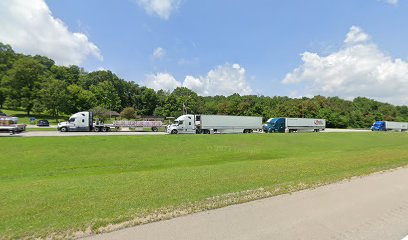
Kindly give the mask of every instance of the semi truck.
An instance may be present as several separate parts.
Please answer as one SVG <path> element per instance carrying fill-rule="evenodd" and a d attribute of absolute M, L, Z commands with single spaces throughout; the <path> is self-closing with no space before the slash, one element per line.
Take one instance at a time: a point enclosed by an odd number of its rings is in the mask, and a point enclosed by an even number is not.
<path fill-rule="evenodd" d="M 0 116 L 0 132 L 5 132 L 13 134 L 24 132 L 26 129 L 26 125 L 24 124 L 18 124 L 18 118 L 16 117 L 4 116 Z"/>
<path fill-rule="evenodd" d="M 288 133 L 302 131 L 312 131 L 317 132 L 325 130 L 326 124 L 326 119 L 298 118 L 270 118 L 263 126 L 263 131 L 266 133 Z"/>
<path fill-rule="evenodd" d="M 91 131 L 100 132 L 107 132 L 112 130 L 110 129 L 127 128 L 137 128 L 141 129 L 146 128 L 151 128 L 152 131 L 158 131 L 158 128 L 163 125 L 162 121 L 114 121 L 113 124 L 106 124 L 94 121 L 94 116 L 93 112 L 79 112 L 72 115 L 67 122 L 58 123 L 57 129 L 62 132 L 74 131 L 79 132 L 77 131 L 87 132 Z"/>
<path fill-rule="evenodd" d="M 251 133 L 254 131 L 259 131 L 262 127 L 262 117 L 244 116 L 238 116 L 216 115 L 189 115 L 183 115 L 177 118 L 172 125 L 167 126 L 167 133 L 172 134 L 200 134 L 223 133 Z"/>
<path fill-rule="evenodd" d="M 406 131 L 408 130 L 408 123 L 406 122 L 401 122 L 383 121 L 377 121 L 372 125 L 371 130 L 374 131 L 397 131 L 401 132 Z"/>

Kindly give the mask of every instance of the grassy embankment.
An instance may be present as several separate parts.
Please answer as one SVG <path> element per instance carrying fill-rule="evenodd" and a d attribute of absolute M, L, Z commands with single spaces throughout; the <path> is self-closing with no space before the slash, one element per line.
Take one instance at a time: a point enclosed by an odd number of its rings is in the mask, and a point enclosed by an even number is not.
<path fill-rule="evenodd" d="M 171 216 L 174 209 L 187 209 L 184 213 L 205 209 L 267 196 L 279 194 L 337 181 L 354 176 L 408 165 L 408 133 L 323 133 L 321 134 L 285 134 L 162 136 L 113 136 L 48 138 L 0 138 L 1 153 L 0 159 L 0 238 L 20 238 L 26 236 L 46 236 L 52 233 L 71 232 L 88 228 L 94 231 L 111 223 L 118 223 L 138 218 L 132 224 L 145 221 L 150 213 L 150 220 Z M 242 192 L 233 196 L 224 194 Z"/>

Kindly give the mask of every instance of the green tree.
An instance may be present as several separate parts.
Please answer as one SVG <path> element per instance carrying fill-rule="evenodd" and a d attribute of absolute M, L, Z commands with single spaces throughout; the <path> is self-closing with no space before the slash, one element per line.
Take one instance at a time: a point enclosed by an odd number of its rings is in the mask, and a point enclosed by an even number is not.
<path fill-rule="evenodd" d="M 27 115 L 29 115 L 32 109 L 37 98 L 40 87 L 41 80 L 44 78 L 44 67 L 39 61 L 34 59 L 30 57 L 24 57 L 19 59 L 14 63 L 12 68 L 8 71 L 5 77 L 3 77 L 2 86 L 5 91 L 9 105 L 16 107 L 22 107 L 26 109 Z"/>
<path fill-rule="evenodd" d="M 149 88 L 143 88 L 141 94 L 141 105 L 142 109 L 140 111 L 141 114 L 146 115 L 151 115 L 153 114 L 158 102 L 158 98 L 154 90 Z"/>
<path fill-rule="evenodd" d="M 101 122 L 105 122 L 110 116 L 110 110 L 107 109 L 100 106 L 98 106 L 88 110 L 91 112 L 93 112 L 94 116 L 97 120 Z"/>
<path fill-rule="evenodd" d="M 64 66 L 60 66 L 54 65 L 51 67 L 51 71 L 54 78 L 58 80 L 62 80 L 66 82 L 69 85 L 73 84 L 77 84 L 78 86 L 80 76 L 81 74 L 81 70 L 78 66 L 72 65 L 68 67 Z"/>
<path fill-rule="evenodd" d="M 190 113 L 195 113 L 197 108 L 197 99 L 198 95 L 193 91 L 185 87 L 178 87 L 169 95 L 174 98 L 175 98 L 176 102 L 176 106 L 175 106 L 177 110 L 181 110 L 181 113 L 185 112 Z"/>
<path fill-rule="evenodd" d="M 2 90 L 1 84 L 1 80 L 0 83 L 0 109 L 4 108 L 3 107 L 3 104 L 6 98 L 6 96 L 3 89 Z"/>
<path fill-rule="evenodd" d="M 67 112 L 68 108 L 67 102 L 68 100 L 68 96 L 67 85 L 65 82 L 53 79 L 48 79 L 50 80 L 46 81 L 42 88 L 39 92 L 39 101 L 46 111 L 48 111 L 55 119 L 58 122 L 60 114 Z"/>
<path fill-rule="evenodd" d="M 39 55 L 34 55 L 36 56 L 32 57 L 33 59 L 38 61 L 46 70 L 51 70 L 51 69 L 54 65 L 55 64 L 54 60 L 51 59 L 47 57 Z"/>
<path fill-rule="evenodd" d="M 108 81 L 103 81 L 94 86 L 91 86 L 90 91 L 95 95 L 97 102 L 98 105 L 104 108 L 111 110 L 117 111 L 121 108 L 120 99 L 112 83 Z"/>
<path fill-rule="evenodd" d="M 0 81 L 5 74 L 6 76 L 6 72 L 11 69 L 13 65 L 15 60 L 16 60 L 17 56 L 9 44 L 4 44 L 0 42 Z"/>
<path fill-rule="evenodd" d="M 72 84 L 67 87 L 68 95 L 69 95 L 67 104 L 69 108 L 69 113 L 73 113 L 88 110 L 96 106 L 96 98 L 94 94 L 91 91 L 83 89 L 83 88 L 75 84 Z"/>
<path fill-rule="evenodd" d="M 136 118 L 135 117 L 135 113 L 136 113 L 134 108 L 132 107 L 128 107 L 124 109 L 123 110 L 120 114 L 122 118 L 128 119 L 128 120 Z"/>

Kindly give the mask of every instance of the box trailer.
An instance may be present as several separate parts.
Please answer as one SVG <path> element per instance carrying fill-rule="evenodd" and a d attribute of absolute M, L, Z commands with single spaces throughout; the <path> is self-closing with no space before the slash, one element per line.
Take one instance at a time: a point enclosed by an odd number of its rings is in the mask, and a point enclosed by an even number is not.
<path fill-rule="evenodd" d="M 312 131 L 317 132 L 325 130 L 326 124 L 326 119 L 298 118 L 270 118 L 263 126 L 263 131 L 266 133 L 280 132 L 281 133 L 289 132 L 308 131 Z"/>
<path fill-rule="evenodd" d="M 262 128 L 262 117 L 244 116 L 238 116 L 216 115 L 182 115 L 175 120 L 173 124 L 167 127 L 167 132 L 171 134 L 199 134 L 222 133 L 251 133 L 258 130 Z"/>
<path fill-rule="evenodd" d="M 383 121 L 376 121 L 371 128 L 372 131 L 400 131 L 398 132 L 408 131 L 408 123 L 406 122 L 401 122 Z"/>

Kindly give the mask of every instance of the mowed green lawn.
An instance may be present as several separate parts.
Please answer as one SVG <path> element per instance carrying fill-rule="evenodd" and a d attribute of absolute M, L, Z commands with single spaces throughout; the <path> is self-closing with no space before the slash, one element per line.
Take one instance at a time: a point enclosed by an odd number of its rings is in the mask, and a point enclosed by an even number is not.
<path fill-rule="evenodd" d="M 26 236 L 46 236 L 52 233 L 70 230 L 84 230 L 89 226 L 94 229 L 112 223 L 117 223 L 148 214 L 158 209 L 182 206 L 189 203 L 198 203 L 210 197 L 230 193 L 262 188 L 271 192 L 282 193 L 320 184 L 332 182 L 355 176 L 408 165 L 408 133 L 309 133 L 303 134 L 197 135 L 127 136 L 53 137 L 23 138 L 0 138 L 1 153 L 0 158 L 0 238 L 20 238 Z"/>

